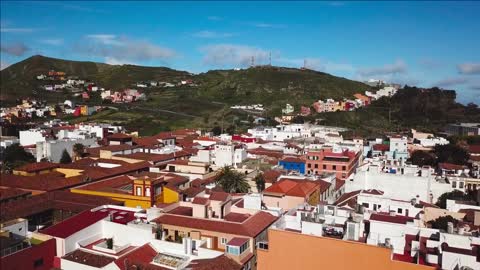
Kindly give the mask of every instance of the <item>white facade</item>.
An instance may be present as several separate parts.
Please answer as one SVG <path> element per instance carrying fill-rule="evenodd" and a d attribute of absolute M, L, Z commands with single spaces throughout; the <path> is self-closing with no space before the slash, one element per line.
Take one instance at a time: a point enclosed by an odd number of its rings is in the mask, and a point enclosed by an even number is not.
<path fill-rule="evenodd" d="M 19 134 L 19 138 L 21 146 L 34 145 L 38 142 L 45 142 L 46 140 L 45 138 L 42 130 L 35 129 L 31 129 L 31 130 L 20 131 Z"/>
<path fill-rule="evenodd" d="M 86 139 L 66 139 L 52 140 L 40 142 L 36 142 L 36 158 L 38 163 L 45 158 L 50 161 L 55 162 L 59 162 L 61 158 L 63 151 L 65 150 L 69 153 L 70 157 L 73 157 L 73 146 L 78 143 L 83 144 L 87 148 L 94 147 L 98 146 L 96 142 L 96 139 L 92 138 Z"/>
<path fill-rule="evenodd" d="M 348 192 L 360 190 L 377 189 L 383 191 L 386 197 L 409 201 L 415 198 L 430 203 L 435 202 L 439 196 L 446 192 L 452 191 L 453 189 L 450 184 L 439 182 L 436 181 L 430 170 L 422 169 L 423 173 L 422 176 L 406 172 L 393 174 L 380 171 L 380 167 L 373 165 L 369 165 L 366 170 L 357 170 L 357 172 L 353 178 L 345 183 L 345 192 Z"/>
<path fill-rule="evenodd" d="M 232 144 L 216 144 L 214 150 L 214 164 L 218 167 L 231 166 L 235 167 L 242 162 L 247 158 L 247 154 L 246 150 L 242 147 L 237 147 Z"/>

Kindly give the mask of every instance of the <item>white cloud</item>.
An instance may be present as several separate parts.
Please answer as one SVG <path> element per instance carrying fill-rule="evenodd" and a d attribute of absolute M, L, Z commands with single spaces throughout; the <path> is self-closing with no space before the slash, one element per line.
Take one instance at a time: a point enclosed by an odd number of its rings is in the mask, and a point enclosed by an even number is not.
<path fill-rule="evenodd" d="M 212 31 L 204 30 L 202 31 L 200 31 L 193 34 L 194 37 L 203 38 L 224 38 L 233 36 L 233 34 L 231 33 L 225 33 Z"/>
<path fill-rule="evenodd" d="M 25 45 L 25 44 L 21 42 L 16 42 L 18 43 L 4 44 L 1 45 L 1 52 L 4 53 L 16 56 L 21 56 L 25 54 L 26 52 L 30 50 L 30 48 Z"/>
<path fill-rule="evenodd" d="M 468 82 L 469 82 L 468 78 L 462 77 L 452 77 L 450 78 L 443 79 L 439 81 L 438 81 L 433 85 L 437 86 L 442 87 L 447 87 L 464 84 Z"/>
<path fill-rule="evenodd" d="M 91 42 L 88 42 L 80 48 L 80 51 L 86 53 L 97 56 L 105 57 L 106 61 L 111 61 L 109 62 L 119 64 L 130 63 L 135 63 L 143 61 L 156 60 L 165 60 L 176 56 L 176 52 L 170 48 L 162 47 L 145 40 L 138 40 L 129 38 L 124 36 L 120 36 L 109 34 L 92 34 L 85 37 Z"/>
<path fill-rule="evenodd" d="M 457 65 L 457 70 L 458 68 L 459 73 L 464 74 L 480 74 L 480 63 L 465 63 Z"/>
<path fill-rule="evenodd" d="M 85 36 L 90 39 L 105 45 L 120 45 L 123 44 L 119 41 L 117 36 L 116 35 L 108 34 L 91 34 Z"/>
<path fill-rule="evenodd" d="M 46 39 L 40 40 L 40 42 L 46 44 L 55 46 L 59 46 L 63 44 L 64 42 L 64 40 L 60 38 L 56 39 Z"/>
<path fill-rule="evenodd" d="M 37 29 L 31 28 L 14 28 L 2 27 L 1 29 L 0 27 L 0 32 L 9 33 L 28 33 L 33 32 Z"/>
<path fill-rule="evenodd" d="M 243 45 L 225 44 L 218 44 L 214 45 L 210 45 L 200 48 L 200 51 L 204 53 L 204 56 L 203 60 L 205 64 L 220 66 L 227 66 L 231 65 L 238 66 L 246 66 L 250 65 L 252 57 L 254 57 L 255 64 L 264 64 L 268 63 L 269 56 L 270 52 L 261 48 Z"/>
<path fill-rule="evenodd" d="M 387 64 L 381 67 L 365 68 L 359 68 L 357 72 L 362 76 L 368 76 L 385 75 L 389 75 L 406 73 L 407 71 L 407 66 L 403 60 L 397 60 L 395 63 L 391 64 Z"/>
<path fill-rule="evenodd" d="M 283 58 L 275 59 L 275 61 L 289 65 L 299 68 L 305 65 L 306 68 L 319 71 L 332 73 L 337 72 L 351 72 L 355 69 L 351 64 L 345 63 L 339 63 L 331 61 L 324 60 L 320 58 L 307 57 L 303 59 L 298 58 L 294 59 L 288 58 Z"/>

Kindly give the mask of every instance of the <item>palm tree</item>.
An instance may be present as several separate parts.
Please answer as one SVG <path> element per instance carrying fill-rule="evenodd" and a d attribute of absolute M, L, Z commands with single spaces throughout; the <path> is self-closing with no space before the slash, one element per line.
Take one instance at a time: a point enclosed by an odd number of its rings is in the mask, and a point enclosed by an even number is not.
<path fill-rule="evenodd" d="M 246 179 L 245 175 L 241 173 L 231 169 L 232 168 L 228 166 L 223 167 L 217 175 L 216 184 L 222 188 L 225 192 L 230 193 L 246 193 L 249 191 L 250 187 Z"/>
<path fill-rule="evenodd" d="M 84 145 L 80 143 L 77 143 L 73 145 L 73 149 L 75 160 L 81 158 L 83 155 L 85 150 L 85 146 Z"/>
<path fill-rule="evenodd" d="M 265 188 L 265 181 L 264 177 L 262 173 L 260 173 L 255 176 L 254 180 L 256 184 L 257 190 L 257 192 L 261 193 Z"/>

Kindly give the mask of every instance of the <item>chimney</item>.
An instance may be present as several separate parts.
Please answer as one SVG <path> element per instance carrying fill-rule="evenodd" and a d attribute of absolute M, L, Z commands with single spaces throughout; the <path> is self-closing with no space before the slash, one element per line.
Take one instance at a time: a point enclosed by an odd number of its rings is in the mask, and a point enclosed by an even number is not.
<path fill-rule="evenodd" d="M 453 234 L 453 232 L 454 226 L 452 222 L 448 222 L 447 225 L 447 233 L 452 234 Z"/>

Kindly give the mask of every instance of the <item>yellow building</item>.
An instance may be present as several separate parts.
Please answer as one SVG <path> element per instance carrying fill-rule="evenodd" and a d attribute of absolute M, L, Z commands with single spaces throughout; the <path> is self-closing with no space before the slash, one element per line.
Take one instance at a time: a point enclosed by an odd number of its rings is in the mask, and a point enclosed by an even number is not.
<path fill-rule="evenodd" d="M 58 164 L 49 162 L 36 162 L 38 163 L 33 163 L 27 164 L 16 169 L 12 171 L 14 175 L 29 176 L 34 176 L 36 175 L 49 173 L 55 171 L 55 169 L 59 167 Z"/>
<path fill-rule="evenodd" d="M 128 176 L 126 175 L 120 176 L 81 186 L 71 189 L 71 192 L 76 193 L 99 196 L 111 198 L 111 199 L 124 202 L 124 205 L 130 207 L 140 207 L 146 209 L 158 204 L 178 202 L 180 197 L 175 187 L 168 185 L 168 178 L 160 174 L 152 173 L 143 173 L 141 174 Z"/>

